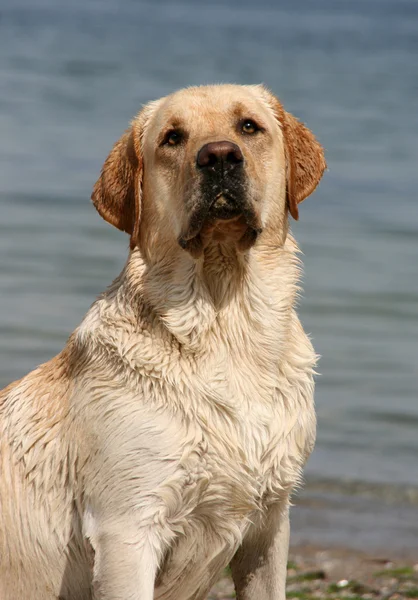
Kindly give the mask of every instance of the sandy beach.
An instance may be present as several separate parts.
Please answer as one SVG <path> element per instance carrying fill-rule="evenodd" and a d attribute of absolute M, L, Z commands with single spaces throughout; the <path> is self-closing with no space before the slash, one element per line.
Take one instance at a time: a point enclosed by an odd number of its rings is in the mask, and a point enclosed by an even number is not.
<path fill-rule="evenodd" d="M 329 549 L 311 546 L 291 547 L 288 564 L 287 599 L 310 600 L 316 598 L 339 600 L 356 600 L 360 599 L 395 600 L 410 598 L 418 598 L 418 562 L 414 562 L 413 556 L 382 551 L 378 553 L 368 554 L 342 548 Z M 227 571 L 211 592 L 208 600 L 229 600 L 235 598 L 232 581 L 229 573 Z"/>

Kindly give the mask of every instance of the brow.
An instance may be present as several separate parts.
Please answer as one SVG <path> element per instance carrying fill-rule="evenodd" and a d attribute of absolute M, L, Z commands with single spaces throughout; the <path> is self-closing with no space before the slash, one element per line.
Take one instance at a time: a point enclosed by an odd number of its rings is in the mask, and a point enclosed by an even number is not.
<path fill-rule="evenodd" d="M 247 107 L 243 103 L 239 102 L 235 102 L 232 108 L 232 114 L 238 118 L 243 118 L 241 117 L 249 116 L 248 113 L 252 113 L 252 111 L 249 111 Z"/>

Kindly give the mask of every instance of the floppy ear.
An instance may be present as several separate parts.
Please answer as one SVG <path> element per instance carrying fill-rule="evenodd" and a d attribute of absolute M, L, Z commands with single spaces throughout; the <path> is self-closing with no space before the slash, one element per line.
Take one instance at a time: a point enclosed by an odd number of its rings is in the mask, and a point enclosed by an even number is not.
<path fill-rule="evenodd" d="M 281 121 L 284 138 L 286 160 L 287 178 L 287 201 L 290 213 L 296 221 L 299 217 L 298 204 L 302 201 L 314 191 L 318 184 L 326 167 L 323 148 L 316 139 L 312 132 L 302 123 L 291 114 L 282 109 L 282 117 Z"/>
<path fill-rule="evenodd" d="M 268 90 L 263 86 L 257 86 L 273 111 L 283 133 L 286 164 L 286 199 L 290 213 L 296 221 L 299 217 L 298 204 L 313 192 L 318 184 L 326 167 L 323 148 L 316 139 L 312 132 L 301 122 L 285 110 L 279 100 Z"/>
<path fill-rule="evenodd" d="M 102 168 L 101 174 L 94 187 L 91 197 L 94 205 L 100 214 L 105 220 L 119 229 L 131 235 L 131 249 L 135 246 L 137 242 L 141 208 L 142 161 L 139 145 L 139 134 L 136 138 L 133 124 L 122 136 L 114 146 L 107 158 Z"/>

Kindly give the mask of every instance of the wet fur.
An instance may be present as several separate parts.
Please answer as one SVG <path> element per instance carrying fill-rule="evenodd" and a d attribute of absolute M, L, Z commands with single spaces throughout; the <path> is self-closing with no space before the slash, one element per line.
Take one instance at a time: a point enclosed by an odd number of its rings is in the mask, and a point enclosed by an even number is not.
<path fill-rule="evenodd" d="M 93 199 L 101 215 L 131 235 L 131 252 L 123 272 L 91 308 L 61 354 L 0 393 L 0 600 L 92 600 L 136 599 L 203 600 L 223 568 L 230 563 L 239 599 L 268 600 L 284 597 L 288 533 L 288 501 L 314 443 L 313 369 L 317 357 L 294 312 L 299 276 L 298 248 L 287 230 L 288 187 L 284 179 L 261 216 L 264 231 L 247 248 L 237 249 L 236 240 L 220 242 L 209 237 L 198 260 L 179 246 L 174 223 L 158 225 L 156 199 L 157 168 L 147 156 L 145 136 L 153 137 L 150 121 L 162 107 L 161 101 L 145 108 L 134 123 L 141 135 L 130 129 L 107 160 Z M 244 104 L 248 94 L 276 119 L 276 100 L 262 88 L 231 87 L 230 98 L 240 93 Z M 198 97 L 204 117 L 206 96 L 212 105 L 226 102 L 228 85 L 182 91 Z M 295 158 L 290 166 L 279 123 L 274 148 L 283 173 L 293 167 L 292 183 L 295 187 Z M 324 164 L 311 176 L 308 187 L 321 176 Z"/>

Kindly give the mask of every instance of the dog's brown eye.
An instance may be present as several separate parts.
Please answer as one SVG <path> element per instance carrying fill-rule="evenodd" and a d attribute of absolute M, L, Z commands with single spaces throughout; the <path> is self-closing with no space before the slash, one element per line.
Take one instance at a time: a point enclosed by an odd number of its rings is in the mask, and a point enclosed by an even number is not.
<path fill-rule="evenodd" d="M 248 134 L 252 134 L 256 133 L 259 129 L 255 122 L 249 119 L 247 119 L 242 123 L 242 127 L 241 128 L 242 132 Z"/>
<path fill-rule="evenodd" d="M 168 132 L 163 143 L 172 146 L 178 145 L 181 141 L 182 139 L 182 135 L 179 131 L 173 130 Z"/>

